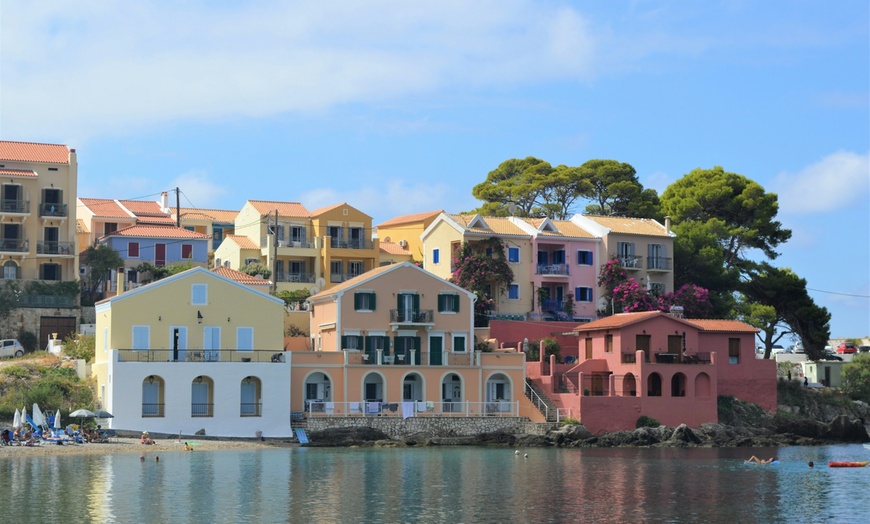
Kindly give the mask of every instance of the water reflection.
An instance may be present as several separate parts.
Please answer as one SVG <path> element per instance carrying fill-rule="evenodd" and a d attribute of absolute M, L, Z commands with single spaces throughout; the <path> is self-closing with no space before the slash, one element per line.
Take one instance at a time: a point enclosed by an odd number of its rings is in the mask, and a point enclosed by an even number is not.
<path fill-rule="evenodd" d="M 863 508 L 870 507 L 867 469 L 831 469 L 825 465 L 828 460 L 857 460 L 868 453 L 859 445 L 810 448 L 747 449 L 590 449 L 578 450 L 528 449 L 529 459 L 500 448 L 344 449 L 290 449 L 251 451 L 174 452 L 140 461 L 138 454 L 36 457 L 14 451 L 0 457 L 0 513 L 9 520 L 53 522 L 62 520 L 110 522 L 518 522 L 607 521 L 851 522 L 864 520 Z M 778 466 L 744 466 L 747 452 L 779 457 Z M 813 460 L 818 466 L 810 471 L 806 461 Z"/>

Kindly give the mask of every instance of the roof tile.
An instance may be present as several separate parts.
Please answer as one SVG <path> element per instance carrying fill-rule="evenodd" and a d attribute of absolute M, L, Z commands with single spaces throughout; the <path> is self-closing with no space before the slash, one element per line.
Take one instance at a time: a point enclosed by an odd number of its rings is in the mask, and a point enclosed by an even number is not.
<path fill-rule="evenodd" d="M 7 169 L 0 169 L 0 175 L 14 177 L 38 177 L 38 175 L 35 171 L 29 170 Z"/>
<path fill-rule="evenodd" d="M 279 216 L 290 217 L 310 217 L 310 213 L 301 203 L 291 202 L 264 201 L 258 200 L 250 200 L 248 201 L 254 208 L 254 209 L 262 215 L 268 215 L 273 214 L 277 209 Z"/>
<path fill-rule="evenodd" d="M 24 142 L 6 141 L 0 141 L 0 160 L 28 162 L 69 164 L 70 149 L 65 145 Z"/>
<path fill-rule="evenodd" d="M 172 226 L 133 225 L 118 230 L 102 237 L 105 238 L 113 236 L 132 237 L 163 238 L 190 239 L 194 240 L 201 239 L 211 239 L 207 235 Z"/>
<path fill-rule="evenodd" d="M 652 219 L 591 215 L 583 215 L 584 217 L 599 224 L 615 233 L 648 235 L 655 236 L 669 236 L 663 225 Z"/>

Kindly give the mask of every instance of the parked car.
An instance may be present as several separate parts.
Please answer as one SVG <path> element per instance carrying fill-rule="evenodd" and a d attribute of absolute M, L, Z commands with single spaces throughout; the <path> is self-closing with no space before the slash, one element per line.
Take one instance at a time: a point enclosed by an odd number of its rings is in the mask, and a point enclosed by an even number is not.
<path fill-rule="evenodd" d="M 820 360 L 831 361 L 843 361 L 843 358 L 838 356 L 832 352 L 830 351 L 825 351 L 820 359 Z"/>
<path fill-rule="evenodd" d="M 804 354 L 805 350 L 802 343 L 798 342 L 791 348 L 793 353 L 798 354 Z"/>
<path fill-rule="evenodd" d="M 4 358 L 21 357 L 24 353 L 24 348 L 20 342 L 16 339 L 4 339 L 0 341 L 0 358 Z"/>
<path fill-rule="evenodd" d="M 870 352 L 870 345 L 862 345 L 857 347 L 859 353 L 866 353 Z"/>
<path fill-rule="evenodd" d="M 843 342 L 838 346 L 837 351 L 838 354 L 852 354 L 857 352 L 857 347 L 854 343 L 850 342 Z"/>
<path fill-rule="evenodd" d="M 782 345 L 776 344 L 774 345 L 773 345 L 771 353 L 773 354 L 782 353 L 788 353 L 788 352 Z"/>

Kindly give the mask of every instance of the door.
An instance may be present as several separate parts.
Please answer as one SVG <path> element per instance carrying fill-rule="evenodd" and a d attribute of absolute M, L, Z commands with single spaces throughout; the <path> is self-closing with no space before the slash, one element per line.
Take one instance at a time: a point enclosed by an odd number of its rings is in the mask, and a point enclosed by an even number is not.
<path fill-rule="evenodd" d="M 160 243 L 155 244 L 155 267 L 161 267 L 165 266 L 166 262 L 166 244 Z"/>
<path fill-rule="evenodd" d="M 378 396 L 378 384 L 374 383 L 366 383 L 365 386 L 365 401 L 376 401 L 378 402 L 382 400 Z"/>
<path fill-rule="evenodd" d="M 203 342 L 204 360 L 213 362 L 220 360 L 220 350 L 221 346 L 220 333 L 220 328 L 215 326 L 204 326 Z"/>
<path fill-rule="evenodd" d="M 44 244 L 42 252 L 46 254 L 58 254 L 59 252 L 58 248 L 59 230 L 57 227 L 45 227 L 43 236 Z"/>
<path fill-rule="evenodd" d="M 68 336 L 76 333 L 76 317 L 66 317 L 44 316 L 40 318 L 40 330 L 39 345 L 36 349 L 44 349 L 48 346 L 48 341 L 52 334 L 56 332 L 58 340 L 63 340 Z"/>
<path fill-rule="evenodd" d="M 668 335 L 668 353 L 671 354 L 677 355 L 676 359 L 678 362 L 682 362 L 682 357 L 683 357 L 681 349 L 682 340 L 681 336 L 677 335 Z"/>
<path fill-rule="evenodd" d="M 160 415 L 159 392 L 160 383 L 156 381 L 154 382 L 144 381 L 142 388 L 142 417 L 154 417 Z"/>
<path fill-rule="evenodd" d="M 184 361 L 188 359 L 187 346 L 187 327 L 183 326 L 177 327 L 170 327 L 170 340 L 173 354 L 172 355 L 172 359 L 178 361 Z"/>
<path fill-rule="evenodd" d="M 443 338 L 440 336 L 432 336 L 429 341 L 429 365 L 442 365 L 443 361 Z"/>
<path fill-rule="evenodd" d="M 191 415 L 195 417 L 198 416 L 211 416 L 211 412 L 209 404 L 209 383 L 204 381 L 202 382 L 192 382 Z"/>
<path fill-rule="evenodd" d="M 642 350 L 645 355 L 645 360 L 648 364 L 650 361 L 650 343 L 651 335 L 636 335 L 636 350 Z"/>
<path fill-rule="evenodd" d="M 241 416 L 256 416 L 259 414 L 257 410 L 258 404 L 258 399 L 256 398 L 257 388 L 257 384 L 252 380 L 247 381 L 242 381 L 240 393 L 240 403 L 241 401 L 240 412 Z"/>

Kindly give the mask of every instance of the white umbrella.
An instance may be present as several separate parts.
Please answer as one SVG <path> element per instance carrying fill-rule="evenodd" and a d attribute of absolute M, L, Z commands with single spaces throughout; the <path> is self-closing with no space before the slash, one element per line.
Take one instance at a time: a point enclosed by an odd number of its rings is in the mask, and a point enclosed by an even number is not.
<path fill-rule="evenodd" d="M 22 426 L 27 422 L 27 417 L 26 408 L 23 407 L 20 414 L 20 419 Z"/>
<path fill-rule="evenodd" d="M 16 430 L 20 428 L 22 424 L 21 421 L 21 415 L 18 409 L 16 408 L 14 415 L 13 423 L 12 427 Z"/>
<path fill-rule="evenodd" d="M 33 422 L 39 427 L 46 426 L 46 420 L 37 403 L 34 403 L 33 406 L 33 415 L 32 413 Z"/>
<path fill-rule="evenodd" d="M 61 429 L 61 414 L 59 409 L 58 409 L 55 415 L 54 421 L 53 428 L 58 430 Z"/>

